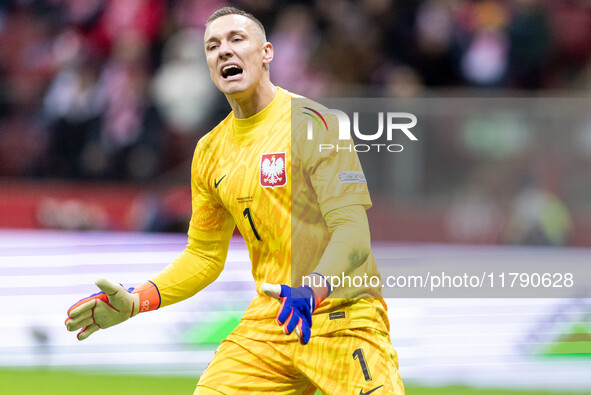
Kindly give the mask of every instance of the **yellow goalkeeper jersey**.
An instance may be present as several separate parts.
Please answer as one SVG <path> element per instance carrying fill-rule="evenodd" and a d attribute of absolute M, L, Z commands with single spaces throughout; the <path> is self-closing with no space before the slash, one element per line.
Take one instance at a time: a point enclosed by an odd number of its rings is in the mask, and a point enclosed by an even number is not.
<path fill-rule="evenodd" d="M 277 94 L 267 107 L 250 118 L 238 119 L 231 114 L 197 143 L 192 165 L 192 216 L 188 233 L 191 238 L 206 242 L 207 249 L 197 253 L 206 260 L 225 259 L 230 238 L 236 225 L 245 240 L 252 265 L 252 273 L 258 293 L 248 308 L 234 333 L 254 339 L 285 340 L 285 334 L 275 322 L 279 302 L 261 293 L 262 283 L 301 285 L 300 277 L 313 272 L 331 237 L 322 215 L 334 209 L 352 205 L 372 206 L 358 158 L 354 152 L 319 152 L 318 143 L 333 138 L 327 133 L 315 133 L 313 142 L 308 140 L 305 124 L 293 128 L 299 135 L 292 135 L 291 100 L 299 96 L 277 87 Z M 357 298 L 328 298 L 319 307 L 314 316 L 312 336 L 351 327 L 370 327 L 384 331 L 389 331 L 385 305 L 378 291 L 359 288 Z M 188 297 L 196 291 L 189 281 L 171 286 L 166 271 L 153 280 L 161 292 L 163 305 L 176 301 L 166 296 L 168 292 Z M 371 253 L 365 264 L 348 275 L 379 275 Z M 344 181 L 343 174 L 354 174 L 357 182 Z M 309 105 L 319 106 L 308 100 Z"/>

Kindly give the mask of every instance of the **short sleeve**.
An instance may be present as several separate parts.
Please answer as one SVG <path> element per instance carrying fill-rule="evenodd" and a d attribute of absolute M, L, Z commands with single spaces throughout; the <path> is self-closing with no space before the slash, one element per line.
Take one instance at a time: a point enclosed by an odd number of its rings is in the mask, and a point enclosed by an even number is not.
<path fill-rule="evenodd" d="M 303 161 L 312 186 L 316 194 L 323 217 L 332 210 L 351 205 L 362 205 L 366 210 L 372 206 L 365 176 L 357 154 L 353 147 L 353 143 L 338 141 L 337 122 L 335 116 L 326 116 L 328 130 L 314 134 L 314 140 L 299 141 L 307 147 L 302 147 L 301 151 L 304 156 Z"/>

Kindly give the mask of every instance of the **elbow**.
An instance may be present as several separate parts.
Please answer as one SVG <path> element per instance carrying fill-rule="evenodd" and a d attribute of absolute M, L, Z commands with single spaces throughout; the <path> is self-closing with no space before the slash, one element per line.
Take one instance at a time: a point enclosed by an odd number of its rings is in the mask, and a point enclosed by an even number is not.
<path fill-rule="evenodd" d="M 371 248 L 369 238 L 368 240 L 364 240 L 356 244 L 352 249 L 349 254 L 348 259 L 350 270 L 353 270 L 358 268 L 364 264 L 368 258 L 371 252 Z"/>

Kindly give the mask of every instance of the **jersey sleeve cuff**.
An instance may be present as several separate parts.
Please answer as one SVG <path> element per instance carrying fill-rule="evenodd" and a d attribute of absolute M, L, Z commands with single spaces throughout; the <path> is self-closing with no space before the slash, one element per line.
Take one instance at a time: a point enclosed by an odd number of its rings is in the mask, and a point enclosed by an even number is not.
<path fill-rule="evenodd" d="M 156 285 L 152 281 L 148 281 L 135 288 L 132 292 L 139 294 L 140 309 L 139 313 L 155 310 L 160 307 L 161 301 L 160 293 Z"/>

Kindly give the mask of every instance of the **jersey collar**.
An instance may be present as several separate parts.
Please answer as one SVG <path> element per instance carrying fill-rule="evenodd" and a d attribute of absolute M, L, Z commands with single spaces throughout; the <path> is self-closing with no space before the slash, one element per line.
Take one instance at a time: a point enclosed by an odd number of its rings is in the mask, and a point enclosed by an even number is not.
<path fill-rule="evenodd" d="M 275 113 L 283 100 L 283 99 L 286 94 L 283 90 L 277 87 L 277 93 L 273 99 L 264 109 L 250 117 L 239 119 L 232 116 L 233 133 L 232 134 L 233 138 L 239 143 L 249 142 L 265 131 L 257 128 L 262 122 L 269 118 L 269 116 Z"/>

